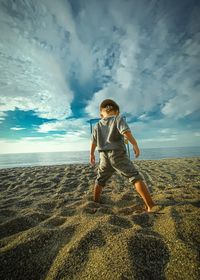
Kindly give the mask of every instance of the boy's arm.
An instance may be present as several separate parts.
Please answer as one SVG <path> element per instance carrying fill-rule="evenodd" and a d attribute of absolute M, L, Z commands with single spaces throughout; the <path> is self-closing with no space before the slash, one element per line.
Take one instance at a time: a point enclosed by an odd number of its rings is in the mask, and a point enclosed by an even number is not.
<path fill-rule="evenodd" d="M 93 165 L 95 164 L 95 155 L 94 155 L 97 144 L 96 143 L 92 141 L 91 143 L 90 152 L 90 164 Z"/>
<path fill-rule="evenodd" d="M 97 144 L 97 128 L 95 124 L 92 134 L 91 142 L 90 151 L 90 164 L 93 165 L 95 164 L 95 155 L 94 155 Z"/>
<path fill-rule="evenodd" d="M 135 156 L 136 157 L 138 157 L 140 153 L 140 151 L 136 141 L 132 134 L 130 130 L 126 130 L 128 131 L 123 132 L 123 134 L 129 141 L 132 145 L 134 150 Z"/>

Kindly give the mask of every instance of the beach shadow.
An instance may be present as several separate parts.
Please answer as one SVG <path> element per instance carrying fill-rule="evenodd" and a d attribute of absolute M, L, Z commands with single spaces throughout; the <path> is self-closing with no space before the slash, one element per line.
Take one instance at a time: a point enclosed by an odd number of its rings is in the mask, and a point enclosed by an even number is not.
<path fill-rule="evenodd" d="M 140 214 L 134 215 L 131 217 L 133 222 L 136 224 L 141 226 L 142 227 L 149 227 L 153 226 L 153 216 L 147 213 L 142 213 Z"/>
<path fill-rule="evenodd" d="M 97 213 L 100 214 L 114 214 L 114 213 L 111 207 L 103 206 L 104 207 L 100 207 L 97 209 Z"/>
<path fill-rule="evenodd" d="M 175 209 L 172 208 L 171 211 L 171 216 L 174 221 L 175 228 L 178 239 L 182 240 L 181 241 L 189 246 L 194 246 L 196 249 L 200 247 L 199 236 L 199 232 L 197 227 L 190 229 L 190 228 L 194 222 L 195 217 L 192 220 L 188 217 L 184 217 L 184 212 L 180 212 L 180 213 Z M 184 210 L 187 212 L 188 209 Z M 200 259 L 200 254 L 199 256 L 199 261 Z M 190 238 L 187 237 L 190 236 Z M 186 225 L 186 229 L 185 227 Z"/>
<path fill-rule="evenodd" d="M 128 220 L 122 217 L 116 215 L 112 215 L 112 217 L 111 215 L 108 221 L 111 225 L 118 226 L 121 228 L 130 228 L 132 227 L 132 223 Z"/>
<path fill-rule="evenodd" d="M 198 190 L 200 190 L 200 185 L 193 185 L 193 189 L 194 188 Z"/>
<path fill-rule="evenodd" d="M 196 201 L 191 202 L 189 203 L 195 207 L 200 208 L 200 200 L 198 200 Z"/>
<path fill-rule="evenodd" d="M 115 203 L 113 201 L 110 196 L 103 194 L 102 194 L 100 198 L 100 203 L 99 204 L 103 205 L 107 205 L 111 207 L 114 206 Z"/>
<path fill-rule="evenodd" d="M 90 231 L 79 240 L 78 239 L 76 245 L 66 251 L 66 255 L 58 255 L 58 256 L 55 261 L 55 265 L 52 266 L 50 272 L 49 270 L 49 275 L 53 275 L 54 279 L 76 279 L 76 275 L 82 271 L 83 271 L 86 266 L 87 262 L 89 261 L 90 251 L 103 246 L 106 244 L 102 231 L 98 229 L 95 229 Z M 60 258 L 63 259 L 64 257 L 64 262 L 59 262 Z"/>
<path fill-rule="evenodd" d="M 159 206 L 161 206 L 163 210 L 164 207 L 171 206 L 186 205 L 191 205 L 198 208 L 200 207 L 200 200 L 192 201 L 184 200 L 186 201 L 178 201 L 174 199 L 169 198 L 171 199 L 169 200 L 167 200 L 159 201 Z"/>
<path fill-rule="evenodd" d="M 0 225 L 0 238 L 2 238 L 10 236 L 17 233 L 22 232 L 36 226 L 37 225 L 44 220 L 49 218 L 49 215 L 41 214 L 36 212 L 32 214 L 20 217 L 17 217 Z"/>
<path fill-rule="evenodd" d="M 42 279 L 46 279 L 45 276 L 49 270 L 54 259 L 55 259 L 61 248 L 69 242 L 73 236 L 75 231 L 75 226 L 67 226 L 69 227 L 57 230 L 49 230 L 51 229 L 42 230 L 39 227 L 32 231 L 22 233 L 21 238 L 17 238 L 15 240 L 2 250 L 0 257 L 0 263 L 1 267 L 0 272 L 0 279 L 27 279 L 31 280 Z"/>
<path fill-rule="evenodd" d="M 160 235 L 152 231 L 142 229 L 135 234 L 131 237 L 128 243 L 128 248 L 130 259 L 132 264 L 132 268 L 135 274 L 135 279 L 156 280 L 166 280 L 165 273 L 165 267 L 169 260 L 169 249 Z"/>
<path fill-rule="evenodd" d="M 77 210 L 72 207 L 64 207 L 66 208 L 62 208 L 60 211 L 60 215 L 63 216 L 68 217 L 66 216 L 71 216 L 75 215 L 76 211 Z"/>

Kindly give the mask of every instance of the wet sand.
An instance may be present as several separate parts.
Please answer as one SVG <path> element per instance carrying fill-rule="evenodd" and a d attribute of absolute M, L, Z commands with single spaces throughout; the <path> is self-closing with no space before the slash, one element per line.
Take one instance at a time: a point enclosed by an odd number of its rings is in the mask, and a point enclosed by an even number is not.
<path fill-rule="evenodd" d="M 97 169 L 85 164 L 78 164 L 17 168 L 0 169 L 0 279 L 47 279 L 93 279 L 97 280 L 158 279 L 199 279 L 200 220 L 199 216 L 200 170 L 200 158 L 194 158 L 133 161 L 143 175 L 156 204 L 155 213 L 146 213 L 142 208 L 142 201 L 126 178 L 114 174 L 103 191 L 100 204 L 93 202 L 92 197 L 93 186 Z"/>

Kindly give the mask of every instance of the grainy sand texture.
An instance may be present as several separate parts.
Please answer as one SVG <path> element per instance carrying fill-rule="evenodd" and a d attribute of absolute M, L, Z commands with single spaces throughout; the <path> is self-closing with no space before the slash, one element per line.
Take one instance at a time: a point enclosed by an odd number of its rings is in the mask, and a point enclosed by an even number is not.
<path fill-rule="evenodd" d="M 73 279 L 77 280 L 88 279 L 100 280 L 155 279 L 183 279 L 188 280 L 199 279 L 199 253 L 198 249 L 200 244 L 199 201 L 200 183 L 200 158 L 185 158 L 181 159 L 145 160 L 133 160 L 135 164 L 143 175 L 154 200 L 157 204 L 154 213 L 146 213 L 142 208 L 143 202 L 127 179 L 115 173 L 103 190 L 100 204 L 92 201 L 93 184 L 96 176 L 97 169 L 85 164 L 77 164 L 0 169 L 0 279 L 18 279 L 22 280 L 41 279 L 51 280 L 58 279 Z"/>

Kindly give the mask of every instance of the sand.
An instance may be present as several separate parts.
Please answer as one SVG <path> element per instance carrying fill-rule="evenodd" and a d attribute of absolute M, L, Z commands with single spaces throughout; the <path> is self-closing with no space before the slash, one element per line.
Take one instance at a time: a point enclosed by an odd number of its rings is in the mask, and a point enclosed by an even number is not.
<path fill-rule="evenodd" d="M 156 204 L 155 213 L 146 213 L 142 208 L 142 201 L 126 178 L 114 174 L 103 191 L 100 204 L 93 202 L 92 197 L 93 186 L 98 166 L 94 168 L 87 164 L 77 164 L 0 169 L 0 279 L 47 279 L 96 279 L 110 280 L 143 279 L 199 279 L 199 254 L 198 250 L 200 242 L 199 200 L 200 184 L 200 158 L 184 158 L 182 159 L 145 160 L 133 160 L 135 164 L 143 175 Z"/>

